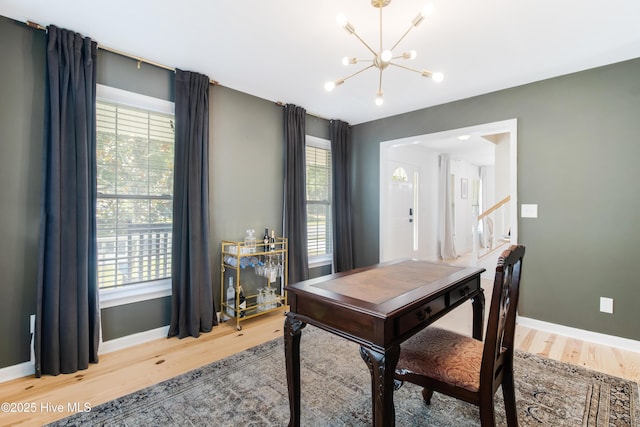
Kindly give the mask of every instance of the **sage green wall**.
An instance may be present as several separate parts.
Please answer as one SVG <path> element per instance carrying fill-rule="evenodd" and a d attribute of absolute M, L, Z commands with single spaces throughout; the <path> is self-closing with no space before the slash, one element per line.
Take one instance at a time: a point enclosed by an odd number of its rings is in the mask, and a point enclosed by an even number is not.
<path fill-rule="evenodd" d="M 108 86 L 160 99 L 171 101 L 175 101 L 175 72 L 144 63 L 139 64 L 136 60 L 107 51 L 99 49 L 98 56 L 96 74 L 97 83 Z"/>
<path fill-rule="evenodd" d="M 519 241 L 527 246 L 519 312 L 523 316 L 562 325 L 633 339 L 640 340 L 640 315 L 636 305 L 640 297 L 640 286 L 636 277 L 637 249 L 640 239 L 640 166 L 640 119 L 640 58 L 620 63 L 517 87 L 355 126 L 352 131 L 354 167 L 353 179 L 354 219 L 355 263 L 360 266 L 378 262 L 379 192 L 379 142 L 387 140 L 464 127 L 514 118 L 518 118 L 518 202 L 538 204 L 538 219 L 519 219 Z M 603 295 L 614 299 L 614 314 L 599 313 L 599 299 Z"/>
<path fill-rule="evenodd" d="M 170 323 L 171 313 L 171 297 L 166 297 L 121 305 L 101 310 L 102 337 L 103 341 L 107 341 L 118 338 L 166 326 Z"/>
<path fill-rule="evenodd" d="M 259 238 L 263 236 L 264 228 L 275 229 L 277 235 L 281 235 L 283 195 L 282 108 L 274 103 L 220 86 L 214 86 L 210 91 L 210 144 L 209 148 L 211 249 L 215 308 L 220 310 L 220 240 L 243 240 L 246 229 L 253 228 Z"/>
<path fill-rule="evenodd" d="M 0 368 L 30 360 L 30 341 L 29 316 L 35 313 L 40 202 L 43 109 L 44 79 L 44 55 L 45 49 L 44 34 L 25 30 L 25 25 L 0 16 L 0 57 L 2 61 L 0 68 L 0 183 L 0 284 Z"/>
<path fill-rule="evenodd" d="M 220 240 L 242 240 L 247 229 L 254 229 L 258 238 L 262 236 L 265 228 L 275 229 L 277 235 L 282 236 L 283 187 L 284 167 L 283 134 L 283 108 L 275 103 L 221 86 L 213 86 L 210 92 L 210 145 L 209 149 L 210 185 L 210 210 L 212 266 L 216 309 L 220 310 Z M 328 120 L 306 115 L 306 130 L 309 135 L 329 139 Z"/>

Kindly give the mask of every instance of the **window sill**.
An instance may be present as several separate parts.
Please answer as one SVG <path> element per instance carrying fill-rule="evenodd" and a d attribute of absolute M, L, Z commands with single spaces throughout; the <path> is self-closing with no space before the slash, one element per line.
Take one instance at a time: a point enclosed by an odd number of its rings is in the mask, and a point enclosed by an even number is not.
<path fill-rule="evenodd" d="M 332 254 L 328 254 L 326 255 L 310 257 L 309 256 L 308 263 L 308 267 L 311 268 L 315 268 L 324 266 L 328 265 L 332 265 L 333 261 L 333 256 Z"/>
<path fill-rule="evenodd" d="M 171 279 L 163 279 L 159 280 L 135 285 L 129 285 L 112 289 L 104 289 L 99 291 L 100 309 L 134 303 L 154 299 L 171 296 L 172 292 L 171 285 Z"/>

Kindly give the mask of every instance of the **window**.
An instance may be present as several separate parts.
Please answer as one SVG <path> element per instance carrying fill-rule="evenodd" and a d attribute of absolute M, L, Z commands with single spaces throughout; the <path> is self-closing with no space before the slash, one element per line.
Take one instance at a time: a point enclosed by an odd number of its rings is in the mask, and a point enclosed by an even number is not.
<path fill-rule="evenodd" d="M 155 285 L 164 280 L 164 288 L 170 287 L 171 267 L 174 138 L 174 124 L 173 103 L 130 93 L 99 85 L 96 109 L 97 141 L 97 210 L 98 284 L 102 294 L 104 290 L 130 288 L 134 285 Z"/>
<path fill-rule="evenodd" d="M 332 260 L 332 171 L 330 141 L 314 137 L 306 136 L 306 181 L 307 227 L 308 253 L 310 265 L 314 266 L 330 264 Z"/>

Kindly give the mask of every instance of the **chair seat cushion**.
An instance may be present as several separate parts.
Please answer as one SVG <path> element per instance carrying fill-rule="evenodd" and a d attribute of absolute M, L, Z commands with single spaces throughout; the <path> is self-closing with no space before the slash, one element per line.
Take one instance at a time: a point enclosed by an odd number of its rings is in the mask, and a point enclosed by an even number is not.
<path fill-rule="evenodd" d="M 483 349 L 483 342 L 446 330 L 435 327 L 428 327 L 418 334 L 401 344 L 400 357 L 397 366 L 398 371 L 404 370 L 475 392 L 479 391 L 480 379 L 480 372 Z"/>

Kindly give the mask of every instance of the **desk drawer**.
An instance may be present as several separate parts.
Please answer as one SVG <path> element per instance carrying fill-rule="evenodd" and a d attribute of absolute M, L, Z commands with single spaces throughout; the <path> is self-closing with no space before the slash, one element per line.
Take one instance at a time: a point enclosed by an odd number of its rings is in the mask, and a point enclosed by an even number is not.
<path fill-rule="evenodd" d="M 468 295 L 476 289 L 473 283 L 468 283 L 468 282 L 461 285 L 449 292 L 449 306 L 452 305 L 461 300 L 467 298 Z"/>
<path fill-rule="evenodd" d="M 444 294 L 441 297 L 429 302 L 410 312 L 401 316 L 398 320 L 397 329 L 398 334 L 403 334 L 406 332 L 419 325 L 432 322 L 431 318 L 446 308 L 446 299 Z"/>

